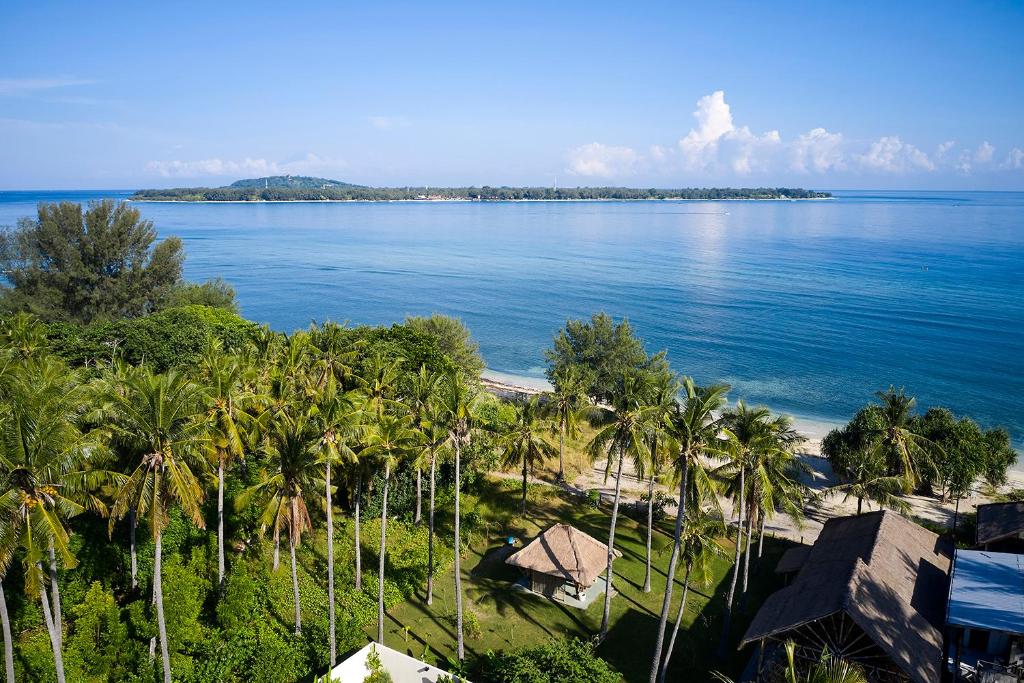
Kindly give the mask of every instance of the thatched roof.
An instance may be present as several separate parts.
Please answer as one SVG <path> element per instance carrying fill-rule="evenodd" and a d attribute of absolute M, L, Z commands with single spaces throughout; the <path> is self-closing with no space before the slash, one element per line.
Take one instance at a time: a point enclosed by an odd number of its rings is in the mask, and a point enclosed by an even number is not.
<path fill-rule="evenodd" d="M 607 568 L 607 545 L 567 524 L 556 524 L 545 531 L 524 548 L 507 559 L 506 563 L 520 568 L 562 578 L 585 587 L 592 585 L 596 578 Z M 616 556 L 621 556 L 621 552 L 614 550 Z"/>
<path fill-rule="evenodd" d="M 1024 502 L 1009 502 L 985 504 L 977 506 L 977 519 L 976 542 L 979 546 L 988 543 L 1015 537 L 1024 530 Z"/>
<path fill-rule="evenodd" d="M 857 516 L 832 519 L 827 522 L 797 576 L 790 585 L 769 597 L 758 612 L 743 638 L 742 644 L 769 637 L 780 637 L 787 632 L 842 611 L 867 634 L 914 683 L 931 683 L 941 678 L 943 618 L 948 589 L 951 550 L 937 535 L 892 512 L 882 511 Z"/>
<path fill-rule="evenodd" d="M 774 571 L 778 574 L 789 574 L 799 571 L 802 567 L 811 550 L 811 546 L 803 545 L 799 545 L 786 550 L 781 557 Z"/>

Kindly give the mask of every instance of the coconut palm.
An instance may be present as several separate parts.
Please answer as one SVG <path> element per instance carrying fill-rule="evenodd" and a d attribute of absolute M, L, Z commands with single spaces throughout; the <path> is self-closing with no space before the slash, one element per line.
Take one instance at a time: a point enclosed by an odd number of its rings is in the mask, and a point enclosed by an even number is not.
<path fill-rule="evenodd" d="M 408 415 L 400 416 L 384 415 L 368 429 L 363 457 L 374 463 L 383 476 L 378 577 L 378 630 L 377 643 L 384 644 L 384 580 L 386 549 L 387 512 L 389 485 L 392 474 L 399 464 L 419 450 L 419 435 L 412 425 L 412 417 Z"/>
<path fill-rule="evenodd" d="M 350 383 L 353 373 L 353 365 L 357 357 L 356 344 L 351 341 L 343 325 L 328 321 L 319 326 L 311 325 L 308 332 L 310 344 L 310 354 L 313 360 L 311 370 L 311 374 L 314 385 L 319 389 L 324 389 L 329 378 L 333 377 L 343 391 L 352 387 Z"/>
<path fill-rule="evenodd" d="M 21 361 L 5 375 L 3 385 L 4 404 L 0 416 L 0 577 L 5 577 L 18 549 L 22 551 L 26 592 L 40 601 L 54 656 L 57 679 L 64 682 L 62 609 L 58 579 L 58 562 L 66 568 L 76 567 L 77 561 L 69 546 L 69 520 L 89 508 L 103 515 L 107 507 L 88 491 L 104 481 L 112 481 L 108 473 L 98 470 L 94 473 L 88 471 L 99 452 L 97 443 L 79 429 L 78 422 L 83 412 L 83 386 L 77 373 L 71 372 L 58 360 L 37 355 L 29 361 Z M 5 635 L 5 649 L 10 647 L 10 637 Z M 44 568 L 44 558 L 48 559 L 48 573 Z"/>
<path fill-rule="evenodd" d="M 397 387 L 401 372 L 401 359 L 384 357 L 378 352 L 368 358 L 362 373 L 355 378 L 356 382 L 367 398 L 367 410 L 372 413 L 379 419 L 386 410 L 403 407 L 396 399 Z"/>
<path fill-rule="evenodd" d="M 670 557 L 649 682 L 655 683 L 660 667 L 665 633 L 671 605 L 676 570 L 682 543 L 684 523 L 689 509 L 700 509 L 706 500 L 712 500 L 713 483 L 708 474 L 705 458 L 710 454 L 719 454 L 723 432 L 718 415 L 724 405 L 729 387 L 725 385 L 715 385 L 705 388 L 697 387 L 691 378 L 683 377 L 683 399 L 672 417 L 672 434 L 678 449 L 674 467 L 679 484 L 678 506 L 675 525 L 673 549 Z"/>
<path fill-rule="evenodd" d="M 691 579 L 695 579 L 700 583 L 705 583 L 712 576 L 712 559 L 724 553 L 716 541 L 725 531 L 724 525 L 718 515 L 699 508 L 694 510 L 686 518 L 681 537 L 682 544 L 681 559 L 685 570 L 682 596 L 670 638 L 666 648 L 659 675 L 659 682 L 664 683 L 678 632 L 684 615 Z"/>
<path fill-rule="evenodd" d="M 205 410 L 206 397 L 200 387 L 175 370 L 162 374 L 155 374 L 144 368 L 124 377 L 120 388 L 107 395 L 112 429 L 117 437 L 139 454 L 130 474 L 117 491 L 110 521 L 111 533 L 115 522 L 131 512 L 143 517 L 148 515 L 154 542 L 153 594 L 156 605 L 159 639 L 165 683 L 171 683 L 171 673 L 162 590 L 162 535 L 171 505 L 177 505 L 198 528 L 205 528 L 201 507 L 204 493 L 199 477 L 206 467 L 205 453 L 209 442 L 209 427 Z"/>
<path fill-rule="evenodd" d="M 920 480 L 920 469 L 933 469 L 933 455 L 942 453 L 941 447 L 913 430 L 912 425 L 913 412 L 916 402 L 915 398 L 907 395 L 902 387 L 898 390 L 891 386 L 887 391 L 880 391 L 875 394 L 880 402 L 879 412 L 882 422 L 881 428 L 871 430 L 866 436 L 873 442 L 873 451 L 887 463 L 889 476 L 898 476 L 902 479 L 904 493 L 910 493 Z"/>
<path fill-rule="evenodd" d="M 521 513 L 525 515 L 527 502 L 528 478 L 531 471 L 555 456 L 555 448 L 544 439 L 543 434 L 546 428 L 542 421 L 540 398 L 536 396 L 514 404 L 515 420 L 503 428 L 503 432 L 499 438 L 499 447 L 502 453 L 504 468 L 521 467 L 522 479 Z"/>
<path fill-rule="evenodd" d="M 427 592 L 426 601 L 428 605 L 432 604 L 434 568 L 435 493 L 436 483 L 436 470 L 439 452 L 448 440 L 449 433 L 445 423 L 445 418 L 439 395 L 429 405 L 419 428 L 422 448 L 426 450 L 429 469 L 428 516 L 428 551 Z M 440 383 L 438 389 L 439 393 L 441 389 Z"/>
<path fill-rule="evenodd" d="M 442 376 L 429 370 L 425 365 L 421 365 L 419 372 L 413 377 L 412 386 L 406 401 L 412 416 L 414 427 L 422 433 L 426 430 L 426 426 L 433 403 L 436 399 Z M 413 462 L 416 473 L 416 503 L 414 517 L 414 524 L 421 524 L 422 514 L 422 477 L 423 467 L 430 465 L 431 447 L 432 442 L 428 439 L 424 439 L 424 447 L 417 458 Z"/>
<path fill-rule="evenodd" d="M 324 481 L 327 545 L 330 661 L 332 669 L 336 662 L 336 627 L 334 569 L 333 502 L 332 469 L 339 464 L 352 464 L 358 459 L 351 444 L 362 433 L 362 396 L 355 392 L 342 393 L 334 374 L 328 374 L 321 391 L 316 395 L 312 413 L 313 428 L 317 434 L 321 463 L 324 468 Z"/>
<path fill-rule="evenodd" d="M 223 591 L 225 578 L 224 525 L 224 507 L 225 469 L 232 459 L 244 457 L 245 451 L 241 434 L 242 426 L 249 416 L 245 409 L 254 396 L 246 387 L 246 375 L 251 372 L 240 357 L 225 354 L 221 343 L 217 339 L 208 348 L 202 362 L 202 375 L 209 403 L 208 412 L 210 428 L 209 446 L 217 469 L 217 537 L 218 559 L 218 585 Z"/>
<path fill-rule="evenodd" d="M 854 497 L 857 501 L 857 514 L 861 515 L 864 500 L 872 501 L 881 506 L 901 512 L 909 511 L 909 505 L 902 499 L 904 480 L 899 476 L 890 476 L 885 474 L 885 463 L 873 449 L 863 448 L 851 452 L 849 457 L 845 459 L 843 469 L 837 472 L 843 483 L 826 489 L 823 494 L 834 491 L 843 493 L 844 502 Z"/>
<path fill-rule="evenodd" d="M 460 661 L 465 659 L 463 625 L 463 600 L 461 578 L 460 498 L 461 480 L 461 453 L 463 448 L 469 446 L 477 422 L 476 409 L 478 398 L 478 389 L 459 370 L 451 370 L 444 376 L 439 397 L 439 408 L 448 432 L 447 441 L 454 453 L 455 476 L 454 487 L 454 546 L 455 550 L 454 569 L 456 600 L 457 654 Z"/>
<path fill-rule="evenodd" d="M 300 596 L 297 572 L 296 549 L 304 532 L 312 529 L 306 498 L 322 488 L 324 483 L 320 476 L 319 455 L 321 436 L 311 421 L 310 415 L 295 408 L 276 417 L 272 425 L 267 446 L 270 463 L 268 470 L 263 472 L 259 482 L 242 493 L 235 503 L 240 509 L 255 500 L 262 508 L 259 520 L 261 533 L 271 526 L 277 538 L 282 529 L 288 536 L 293 594 L 295 635 L 300 635 L 302 626 Z"/>
<path fill-rule="evenodd" d="M 674 451 L 676 447 L 672 438 L 672 423 L 671 419 L 677 404 L 677 395 L 681 387 L 677 379 L 671 373 L 665 372 L 652 376 L 645 401 L 648 438 L 648 449 L 637 452 L 644 456 L 634 464 L 638 478 L 646 478 L 648 482 L 647 501 L 647 516 L 644 592 L 651 592 L 653 516 L 655 495 L 655 482 L 664 467 L 666 452 Z"/>
<path fill-rule="evenodd" d="M 2 634 L 4 641 L 4 658 L 6 681 L 8 683 L 15 683 L 15 678 L 13 656 L 13 645 L 10 622 L 7 606 L 6 597 L 3 586 L 3 580 L 6 575 L 0 575 L 0 626 L 2 626 Z"/>
<path fill-rule="evenodd" d="M 617 456 L 618 461 L 615 478 L 615 493 L 610 523 L 606 563 L 606 586 L 602 622 L 599 637 L 602 641 L 608 632 L 612 586 L 615 534 L 620 500 L 623 463 L 627 456 L 637 462 L 644 457 L 642 452 L 647 444 L 646 424 L 647 414 L 644 399 L 646 388 L 641 375 L 627 374 L 622 377 L 620 386 L 612 400 L 613 411 L 608 425 L 599 430 L 587 446 L 591 458 L 606 456 L 610 461 Z"/>
<path fill-rule="evenodd" d="M 817 662 L 811 665 L 808 671 L 802 675 L 798 672 L 795 653 L 796 647 L 794 641 L 787 641 L 784 646 L 786 657 L 786 666 L 783 673 L 785 683 L 868 683 L 868 679 L 861 668 L 851 662 L 831 655 L 827 648 L 822 651 Z M 723 683 L 733 683 L 733 680 L 717 672 L 712 672 L 716 679 Z"/>
<path fill-rule="evenodd" d="M 583 412 L 589 404 L 586 388 L 586 378 L 581 367 L 574 365 L 568 365 L 559 369 L 555 374 L 553 380 L 553 391 L 545 395 L 545 410 L 551 419 L 552 429 L 559 434 L 559 468 L 557 479 L 560 482 L 564 480 L 564 454 L 566 437 L 577 438 L 580 432 L 579 425 Z"/>

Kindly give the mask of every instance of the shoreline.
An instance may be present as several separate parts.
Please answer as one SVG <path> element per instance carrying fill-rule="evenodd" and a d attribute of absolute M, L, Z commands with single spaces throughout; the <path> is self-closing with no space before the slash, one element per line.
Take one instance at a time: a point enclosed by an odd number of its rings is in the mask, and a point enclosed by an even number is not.
<path fill-rule="evenodd" d="M 831 201 L 838 198 L 833 197 L 805 197 L 797 198 L 777 197 L 755 198 L 654 198 L 590 198 L 568 199 L 480 199 L 455 198 L 435 199 L 305 199 L 271 200 L 256 199 L 250 200 L 196 200 L 127 198 L 123 201 L 138 203 L 208 204 L 253 204 L 336 203 L 501 203 L 572 203 L 595 202 L 790 202 L 813 201 Z"/>

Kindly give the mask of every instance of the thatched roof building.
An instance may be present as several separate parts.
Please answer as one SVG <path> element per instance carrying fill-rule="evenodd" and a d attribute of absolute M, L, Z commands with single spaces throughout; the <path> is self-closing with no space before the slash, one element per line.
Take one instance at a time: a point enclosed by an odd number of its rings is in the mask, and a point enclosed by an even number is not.
<path fill-rule="evenodd" d="M 803 545 L 798 545 L 786 550 L 781 557 L 775 568 L 775 573 L 784 575 L 798 572 L 803 566 L 811 550 L 811 546 Z"/>
<path fill-rule="evenodd" d="M 825 525 L 793 582 L 767 599 L 748 628 L 740 645 L 763 640 L 795 640 L 808 656 L 817 657 L 825 646 L 834 654 L 859 662 L 874 681 L 908 680 L 917 683 L 933 683 L 940 680 L 943 660 L 943 625 L 952 550 L 937 535 L 892 512 L 882 511 L 857 516 L 831 519 Z"/>
<path fill-rule="evenodd" d="M 1018 552 L 1024 548 L 1024 502 L 1008 502 L 977 505 L 977 512 L 976 545 L 985 549 L 1004 550 Z"/>
<path fill-rule="evenodd" d="M 524 570 L 537 582 L 552 583 L 551 578 L 560 584 L 569 583 L 579 588 L 589 588 L 607 567 L 607 545 L 567 524 L 556 524 L 545 531 L 524 548 L 507 559 L 506 563 Z M 614 550 L 616 557 L 621 556 L 620 551 Z M 534 590 L 545 593 L 534 585 Z"/>

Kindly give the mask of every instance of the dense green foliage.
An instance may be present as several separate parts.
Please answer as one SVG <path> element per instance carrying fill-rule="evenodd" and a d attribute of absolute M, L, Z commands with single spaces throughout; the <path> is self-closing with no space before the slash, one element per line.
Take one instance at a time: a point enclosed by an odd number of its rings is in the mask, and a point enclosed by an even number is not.
<path fill-rule="evenodd" d="M 489 653 L 482 666 L 481 674 L 482 680 L 494 683 L 619 683 L 623 678 L 609 667 L 607 663 L 595 655 L 593 645 L 578 639 L 553 640 L 548 644 L 501 653 Z"/>
<path fill-rule="evenodd" d="M 190 305 L 200 305 L 227 310 L 232 313 L 239 313 L 234 288 L 222 279 L 218 277 L 202 283 L 181 283 L 171 294 L 167 303 L 168 307 L 178 307 Z"/>
<path fill-rule="evenodd" d="M 499 201 L 536 200 L 552 201 L 563 200 L 655 200 L 792 199 L 831 198 L 831 193 L 794 188 L 691 188 L 677 189 L 601 187 L 552 188 L 548 187 L 461 187 L 449 188 L 427 187 L 377 188 L 349 185 L 335 185 L 308 187 L 264 186 L 260 178 L 253 181 L 241 181 L 247 184 L 216 188 L 181 188 L 140 190 L 133 195 L 133 199 L 143 201 L 304 201 L 343 200 L 366 201 L 440 200 Z"/>
<path fill-rule="evenodd" d="M 231 183 L 230 188 L 263 188 L 309 190 L 317 190 L 327 188 L 357 188 L 362 187 L 353 184 L 317 177 L 284 175 L 286 176 L 272 176 L 239 180 Z"/>
<path fill-rule="evenodd" d="M 39 204 L 37 219 L 22 218 L 15 229 L 0 233 L 0 267 L 11 286 L 4 290 L 3 307 L 9 311 L 29 311 L 45 319 L 84 322 L 142 315 L 162 307 L 180 280 L 184 256 L 180 239 L 171 237 L 157 243 L 157 234 L 151 222 L 140 218 L 139 211 L 127 204 L 105 200 L 91 203 L 85 212 L 78 203 Z"/>
<path fill-rule="evenodd" d="M 428 317 L 408 316 L 405 321 L 405 327 L 435 339 L 441 351 L 467 374 L 476 378 L 486 367 L 479 353 L 479 346 L 472 338 L 468 329 L 460 319 L 434 313 Z"/>

